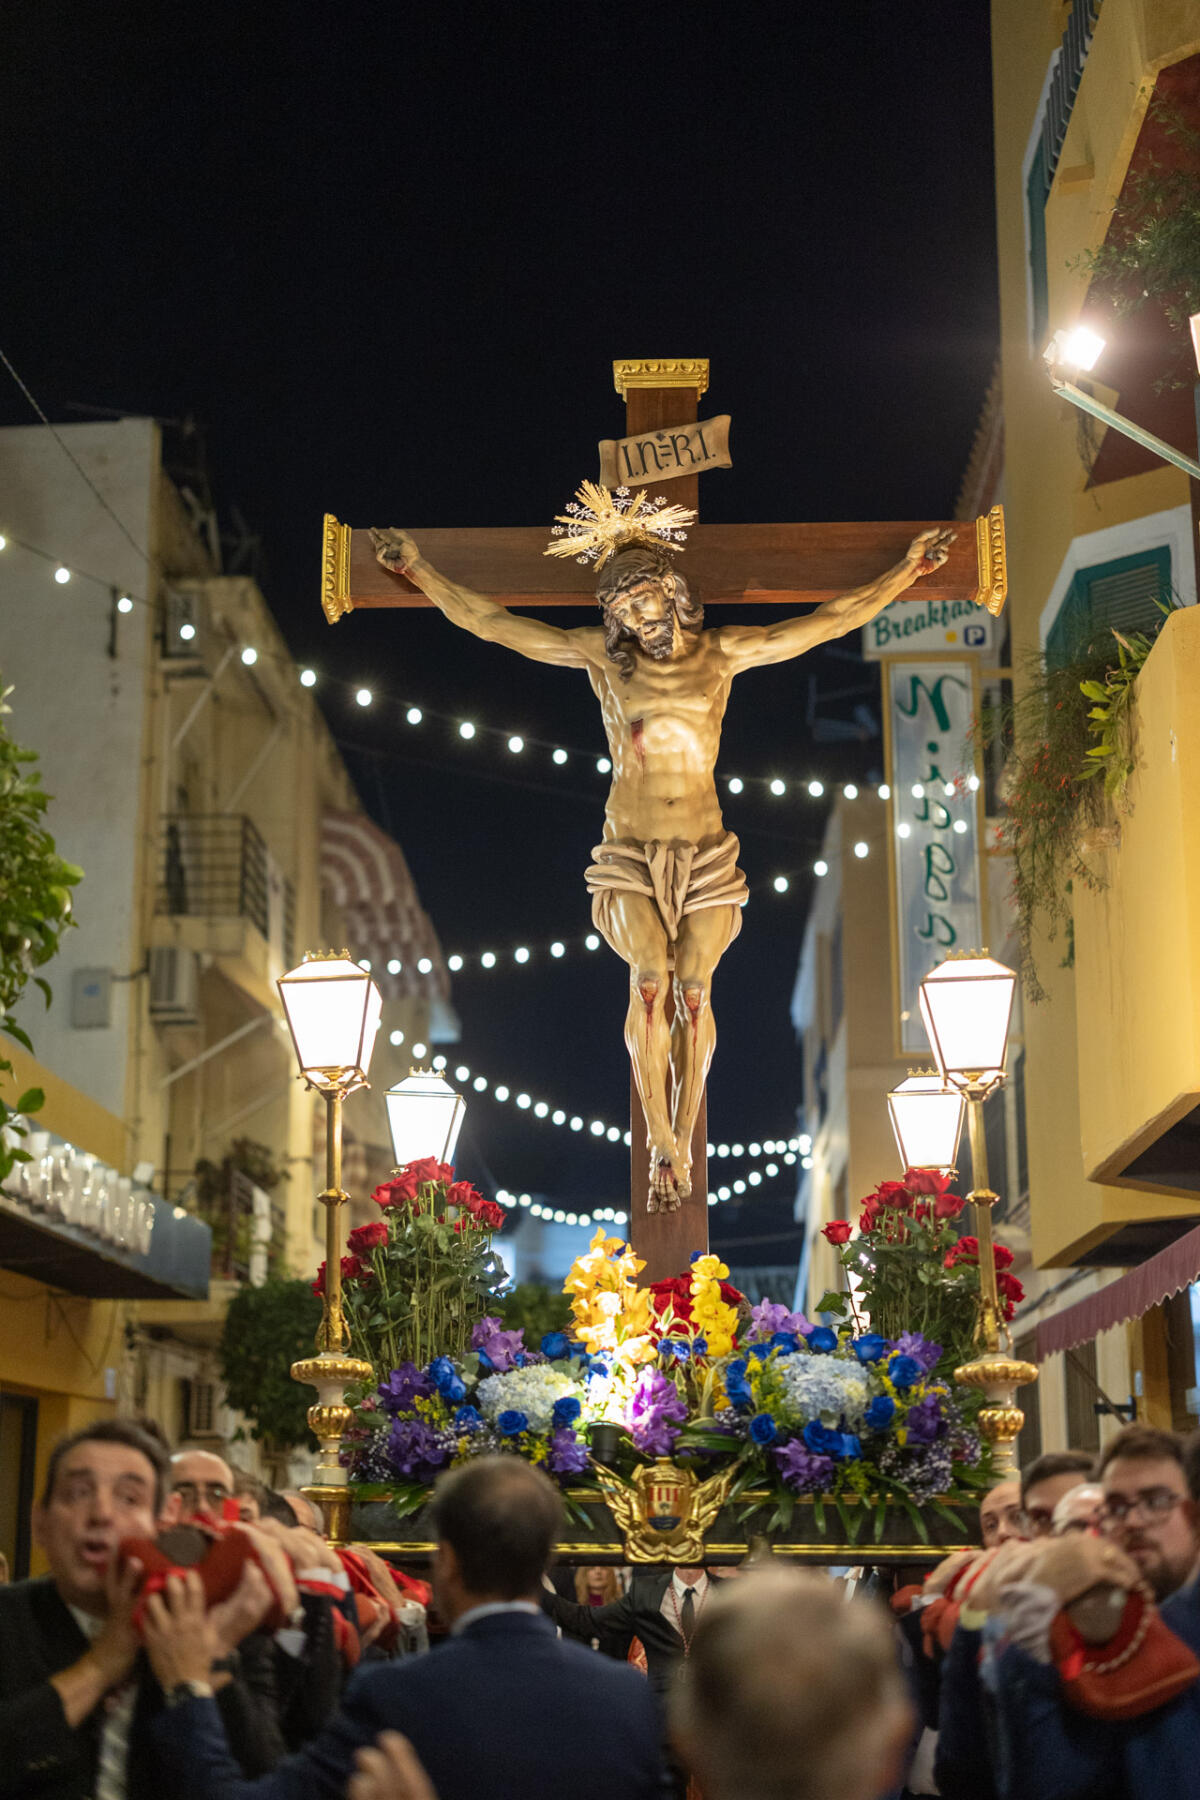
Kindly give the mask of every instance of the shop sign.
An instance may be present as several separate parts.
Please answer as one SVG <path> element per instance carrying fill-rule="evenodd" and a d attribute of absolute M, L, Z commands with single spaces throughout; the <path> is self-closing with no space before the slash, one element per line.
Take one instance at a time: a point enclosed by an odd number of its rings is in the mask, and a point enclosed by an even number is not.
<path fill-rule="evenodd" d="M 900 1052 L 929 1053 L 918 1004 L 919 982 L 953 950 L 981 949 L 980 803 L 971 735 L 975 698 L 974 659 L 939 657 L 930 661 L 892 660 L 884 664 L 893 855 L 892 874 L 895 964 Z"/>
<path fill-rule="evenodd" d="M 888 605 L 863 628 L 862 645 L 864 659 L 876 661 L 902 654 L 962 653 L 993 654 L 996 641 L 996 622 L 985 606 L 963 599 L 914 598 L 910 594 Z"/>

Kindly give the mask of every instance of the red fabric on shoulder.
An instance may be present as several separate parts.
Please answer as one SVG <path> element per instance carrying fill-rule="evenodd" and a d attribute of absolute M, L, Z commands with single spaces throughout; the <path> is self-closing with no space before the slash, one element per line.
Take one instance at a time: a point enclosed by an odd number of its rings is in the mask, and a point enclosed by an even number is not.
<path fill-rule="evenodd" d="M 244 1533 L 211 1521 L 191 1522 L 189 1527 L 165 1531 L 159 1539 L 125 1539 L 117 1552 L 122 1563 L 136 1557 L 145 1569 L 133 1622 L 140 1632 L 146 1599 L 153 1593 L 162 1592 L 170 1575 L 192 1572 L 200 1576 L 207 1609 L 232 1596 L 248 1563 L 254 1562 L 265 1576 L 274 1596 L 272 1606 L 259 1629 L 274 1633 L 286 1622 L 278 1594 L 250 1539 Z"/>

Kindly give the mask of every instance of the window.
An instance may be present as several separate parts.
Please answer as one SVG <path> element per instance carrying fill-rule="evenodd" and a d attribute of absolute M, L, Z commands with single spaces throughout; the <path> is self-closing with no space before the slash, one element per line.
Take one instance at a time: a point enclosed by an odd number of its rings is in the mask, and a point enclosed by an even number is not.
<path fill-rule="evenodd" d="M 1154 630 L 1161 621 L 1161 604 L 1169 601 L 1172 585 L 1171 550 L 1165 545 L 1078 570 L 1066 591 L 1058 611 L 1046 635 L 1046 661 L 1050 667 L 1062 667 L 1090 643 L 1099 640 L 1115 628 L 1125 633 Z"/>
<path fill-rule="evenodd" d="M 1024 195 L 1028 265 L 1028 293 L 1031 348 L 1040 355 L 1048 335 L 1048 291 L 1045 211 L 1102 0 L 1074 0 L 1061 43 L 1050 61 L 1024 163 Z"/>

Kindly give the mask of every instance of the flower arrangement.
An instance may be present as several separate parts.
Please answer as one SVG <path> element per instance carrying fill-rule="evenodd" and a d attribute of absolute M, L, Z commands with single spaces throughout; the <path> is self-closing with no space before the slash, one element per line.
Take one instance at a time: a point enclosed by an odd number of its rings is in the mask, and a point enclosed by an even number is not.
<path fill-rule="evenodd" d="M 703 1466 L 737 1465 L 729 1494 L 746 1507 L 774 1506 L 766 1529 L 788 1524 L 798 1495 L 809 1495 L 821 1530 L 826 1499 L 837 1508 L 853 1541 L 871 1510 L 847 1504 L 892 1497 L 928 1536 L 918 1508 L 968 1493 L 990 1480 L 990 1452 L 969 1426 L 979 1396 L 955 1394 L 942 1372 L 944 1347 L 918 1330 L 866 1329 L 853 1317 L 834 1326 L 816 1325 L 771 1299 L 751 1308 L 728 1281 L 729 1269 L 714 1255 L 696 1255 L 687 1271 L 650 1289 L 637 1286 L 642 1264 L 626 1245 L 599 1230 L 566 1279 L 573 1314 L 569 1331 L 546 1333 L 535 1351 L 492 1315 L 476 1321 L 466 1353 L 396 1366 L 361 1400 L 349 1452 L 352 1482 L 360 1498 L 385 1495 L 401 1515 L 419 1508 L 439 1471 L 486 1452 L 523 1455 L 577 1493 L 567 1510 L 582 1518 L 577 1490 L 599 1493 L 587 1442 L 598 1426 L 616 1427 L 603 1461 L 625 1479 L 642 1462 L 666 1457 Z M 955 1255 L 946 1190 L 910 1193 L 904 1184 L 884 1184 L 904 1191 L 904 1202 L 880 1189 L 872 1198 L 880 1243 L 892 1248 L 920 1229 L 936 1249 L 927 1283 L 968 1297 L 963 1318 L 977 1307 L 978 1267 L 964 1238 Z M 942 1217 L 932 1224 L 940 1196 Z"/>
<path fill-rule="evenodd" d="M 453 1167 L 427 1157 L 401 1167 L 370 1196 L 381 1210 L 380 1218 L 350 1231 L 341 1265 L 343 1304 L 354 1350 L 380 1371 L 464 1354 L 474 1327 L 507 1282 L 505 1267 L 492 1250 L 492 1235 L 504 1222 L 503 1208 L 481 1196 L 469 1182 L 455 1181 Z M 322 1263 L 312 1292 L 324 1293 L 325 1268 Z"/>
<path fill-rule="evenodd" d="M 909 1169 L 901 1181 L 885 1181 L 862 1201 L 856 1236 L 849 1221 L 834 1220 L 824 1228 L 824 1236 L 836 1249 L 849 1278 L 848 1293 L 825 1295 L 816 1310 L 861 1324 L 865 1313 L 872 1329 L 893 1340 L 910 1331 L 942 1346 L 942 1373 L 947 1376 L 971 1355 L 979 1311 L 979 1249 L 975 1237 L 958 1237 L 957 1224 L 965 1202 L 951 1191 L 951 1179 L 929 1169 Z M 995 1255 L 1001 1304 L 1006 1319 L 1010 1319 L 1024 1294 L 1020 1283 L 1009 1271 L 1013 1258 L 1007 1247 L 996 1245 Z"/>

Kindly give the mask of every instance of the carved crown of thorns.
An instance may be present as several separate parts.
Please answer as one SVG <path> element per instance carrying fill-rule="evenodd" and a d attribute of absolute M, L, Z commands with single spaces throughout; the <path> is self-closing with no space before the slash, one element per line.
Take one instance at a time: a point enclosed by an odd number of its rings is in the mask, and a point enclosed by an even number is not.
<path fill-rule="evenodd" d="M 572 556 L 578 562 L 601 568 L 618 551 L 631 545 L 664 546 L 674 554 L 685 544 L 687 535 L 683 528 L 696 522 L 694 510 L 667 502 L 660 496 L 648 501 L 644 489 L 632 496 L 627 486 L 612 490 L 585 480 L 552 529 L 553 540 L 543 554 L 554 556 Z"/>

